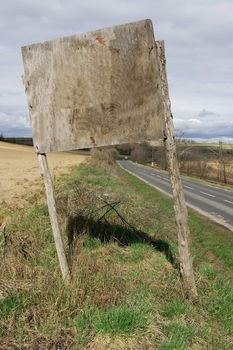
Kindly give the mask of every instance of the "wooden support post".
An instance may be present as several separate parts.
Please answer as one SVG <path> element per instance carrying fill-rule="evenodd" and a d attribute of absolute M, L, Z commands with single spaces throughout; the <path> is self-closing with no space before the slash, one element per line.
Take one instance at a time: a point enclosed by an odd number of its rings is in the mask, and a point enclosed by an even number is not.
<path fill-rule="evenodd" d="M 166 150 L 166 154 L 170 177 L 171 184 L 173 193 L 174 205 L 177 226 L 180 263 L 180 270 L 183 286 L 185 296 L 195 301 L 197 298 L 197 291 L 194 276 L 191 252 L 190 233 L 187 220 L 188 216 L 181 180 L 177 156 L 174 129 L 167 84 L 165 53 L 163 42 L 156 42 L 160 56 L 160 70 L 162 81 L 162 91 L 164 99 L 164 103 L 166 106 L 165 111 L 166 109 L 164 128 L 164 141 Z"/>
<path fill-rule="evenodd" d="M 188 218 L 187 209 L 183 190 L 180 175 L 177 157 L 175 140 L 174 133 L 174 129 L 171 112 L 166 118 L 165 124 L 165 131 L 166 135 L 164 140 L 166 149 L 167 160 L 169 171 L 171 184 L 173 193 L 174 205 L 177 227 L 178 235 L 178 239 L 180 262 L 180 271 L 183 282 L 184 292 L 185 296 L 194 300 L 196 300 L 197 296 L 197 291 L 194 276 L 191 252 L 190 235 L 187 218 Z"/>
<path fill-rule="evenodd" d="M 47 199 L 49 213 L 55 244 L 57 252 L 58 258 L 63 279 L 65 284 L 68 284 L 70 280 L 70 274 L 64 248 L 62 239 L 59 225 L 57 216 L 55 200 L 52 179 L 45 154 L 38 154 L 38 158 L 40 167 L 41 175 L 43 176 L 44 180 L 45 187 Z"/>

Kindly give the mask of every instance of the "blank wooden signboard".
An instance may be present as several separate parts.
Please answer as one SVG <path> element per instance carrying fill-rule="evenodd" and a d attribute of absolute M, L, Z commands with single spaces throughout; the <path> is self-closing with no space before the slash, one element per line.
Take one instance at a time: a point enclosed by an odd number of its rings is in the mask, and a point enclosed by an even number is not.
<path fill-rule="evenodd" d="M 157 140 L 162 138 L 162 134 L 164 119 L 164 106 L 161 88 L 161 80 L 159 68 L 159 59 L 154 37 L 152 23 L 149 19 L 137 22 L 55 40 L 31 45 L 22 48 L 25 71 L 24 81 L 28 102 L 33 133 L 34 148 L 40 153 L 86 148 L 97 146 L 110 145 L 147 140 Z"/>
<path fill-rule="evenodd" d="M 164 139 L 166 148 L 175 206 L 180 256 L 181 270 L 185 294 L 196 300 L 197 294 L 192 264 L 186 206 L 179 173 L 179 168 L 176 156 L 176 149 L 166 74 L 164 46 L 162 42 L 155 42 L 152 23 L 149 19 L 142 21 L 100 30 L 84 34 L 27 46 L 22 48 L 25 71 L 24 81 L 29 107 L 33 133 L 34 146 L 38 154 L 41 170 L 44 177 L 50 217 L 59 261 L 64 282 L 68 283 L 71 277 L 65 253 L 57 217 L 52 181 L 45 155 L 47 152 L 68 150 L 143 141 Z"/>

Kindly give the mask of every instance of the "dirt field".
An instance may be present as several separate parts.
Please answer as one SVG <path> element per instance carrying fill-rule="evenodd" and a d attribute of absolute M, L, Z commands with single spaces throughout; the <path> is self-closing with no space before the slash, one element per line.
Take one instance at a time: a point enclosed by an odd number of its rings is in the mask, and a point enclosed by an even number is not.
<path fill-rule="evenodd" d="M 21 207 L 24 205 L 27 200 L 28 195 L 35 193 L 35 189 L 43 183 L 43 181 L 40 175 L 39 166 L 33 147 L 28 146 L 24 146 L 2 142 L 0 142 L 0 206 L 5 203 Z M 86 158 L 85 156 L 72 153 L 67 153 L 64 152 L 60 153 L 51 153 L 47 156 L 50 169 L 53 176 L 57 176 L 59 174 L 68 172 L 72 166 L 85 162 Z"/>

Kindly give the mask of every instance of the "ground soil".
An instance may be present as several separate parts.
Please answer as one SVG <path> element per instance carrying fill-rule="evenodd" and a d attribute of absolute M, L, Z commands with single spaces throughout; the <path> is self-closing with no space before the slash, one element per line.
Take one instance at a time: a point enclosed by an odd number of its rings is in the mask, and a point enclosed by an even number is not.
<path fill-rule="evenodd" d="M 35 193 L 37 188 L 43 186 L 43 181 L 41 177 L 37 157 L 34 151 L 33 147 L 0 142 L 0 205 L 8 204 L 20 207 L 24 206 L 28 199 L 28 195 Z M 67 152 L 62 152 L 58 153 L 51 153 L 47 156 L 50 169 L 53 176 L 56 176 L 60 174 L 69 172 L 72 167 L 86 161 L 86 156 Z"/>

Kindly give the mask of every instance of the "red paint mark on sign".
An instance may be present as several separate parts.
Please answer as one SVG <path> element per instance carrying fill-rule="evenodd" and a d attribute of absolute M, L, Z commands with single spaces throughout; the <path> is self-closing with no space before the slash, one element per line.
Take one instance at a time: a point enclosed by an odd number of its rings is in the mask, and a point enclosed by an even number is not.
<path fill-rule="evenodd" d="M 96 37 L 96 40 L 99 44 L 104 45 L 105 45 L 105 40 L 103 36 L 100 35 Z"/>
<path fill-rule="evenodd" d="M 97 146 L 97 145 L 95 141 L 94 137 L 90 137 L 90 139 L 93 145 L 96 146 Z"/>

